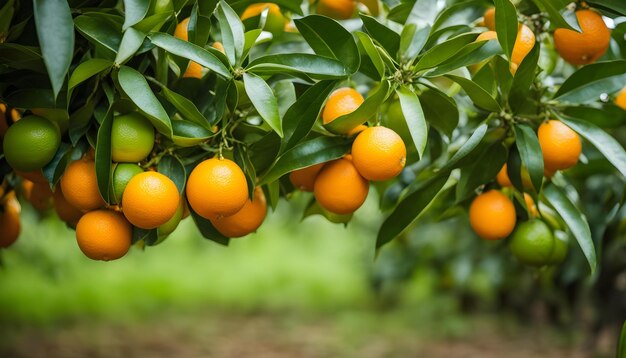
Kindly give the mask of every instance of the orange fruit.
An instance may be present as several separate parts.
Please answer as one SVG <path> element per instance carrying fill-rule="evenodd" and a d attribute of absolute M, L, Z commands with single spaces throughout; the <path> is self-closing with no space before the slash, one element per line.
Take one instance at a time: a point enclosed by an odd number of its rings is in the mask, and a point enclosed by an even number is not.
<path fill-rule="evenodd" d="M 576 11 L 576 16 L 582 32 L 580 33 L 572 30 L 561 28 L 556 29 L 554 33 L 554 40 L 555 48 L 561 57 L 566 61 L 574 65 L 583 65 L 592 63 L 598 60 L 607 50 L 609 46 L 611 33 L 600 14 L 592 10 L 585 9 Z"/>
<path fill-rule="evenodd" d="M 65 222 L 72 227 L 76 227 L 78 221 L 82 216 L 83 214 L 80 210 L 73 206 L 66 200 L 60 187 L 57 187 L 53 195 L 54 203 L 53 202 L 55 211 L 60 219 Z"/>
<path fill-rule="evenodd" d="M 477 196 L 470 205 L 469 213 L 470 225 L 479 237 L 486 240 L 498 240 L 509 236 L 515 227 L 516 221 L 516 214 L 514 205 L 508 197 L 496 190 L 491 190 Z"/>
<path fill-rule="evenodd" d="M 121 213 L 108 210 L 97 210 L 85 214 L 80 219 L 76 227 L 76 236 L 78 245 L 81 251 L 88 257 L 94 260 L 99 260 L 108 261 L 118 259 L 124 256 L 128 251 L 131 245 L 132 235 L 133 228 Z"/>
<path fill-rule="evenodd" d="M 35 183 L 48 183 L 47 179 L 43 176 L 43 174 L 42 170 L 37 170 L 29 172 L 24 172 L 16 170 L 15 173 L 19 176 Z"/>
<path fill-rule="evenodd" d="M 347 19 L 351 18 L 355 11 L 358 3 L 354 0 L 319 0 L 317 7 L 317 12 L 318 14 L 327 16 L 334 19 L 341 20 Z"/>
<path fill-rule="evenodd" d="M 618 94 L 615 98 L 615 104 L 621 108 L 625 110 L 626 110 L 626 85 Z"/>
<path fill-rule="evenodd" d="M 216 49 L 224 54 L 225 54 L 225 49 L 222 43 L 218 41 L 217 41 L 212 44 L 212 47 Z"/>
<path fill-rule="evenodd" d="M 248 199 L 243 208 L 233 215 L 229 216 L 215 218 L 211 219 L 211 222 L 216 229 L 223 235 L 230 238 L 236 238 L 245 236 L 257 230 L 263 222 L 267 212 L 267 206 L 265 197 L 261 188 L 257 187 L 255 190 L 253 200 Z"/>
<path fill-rule="evenodd" d="M 345 134 L 348 136 L 353 136 L 358 134 L 362 132 L 368 128 L 368 126 L 362 124 L 352 129 L 347 133 Z"/>
<path fill-rule="evenodd" d="M 284 32 L 285 24 L 287 23 L 287 19 L 282 14 L 278 5 L 271 3 L 259 3 L 248 6 L 241 16 L 241 21 L 261 15 L 267 8 L 268 10 L 267 17 L 265 23 L 264 30 L 271 32 L 274 36 L 278 36 Z"/>
<path fill-rule="evenodd" d="M 201 79 L 203 76 L 203 68 L 200 64 L 196 63 L 198 62 L 190 61 L 188 66 L 184 74 L 183 75 L 184 78 L 194 78 Z"/>
<path fill-rule="evenodd" d="M 475 40 L 476 42 L 480 41 L 497 40 L 497 33 L 494 31 L 488 31 L 481 33 Z"/>
<path fill-rule="evenodd" d="M 490 30 L 494 32 L 495 32 L 496 28 L 495 23 L 495 8 L 488 8 L 484 14 L 484 25 Z"/>
<path fill-rule="evenodd" d="M 540 125 L 538 131 L 538 137 L 542 151 L 544 160 L 544 165 L 548 172 L 570 168 L 576 164 L 582 151 L 582 145 L 581 140 L 577 133 L 561 122 L 556 120 L 550 120 Z"/>
<path fill-rule="evenodd" d="M 344 87 L 336 90 L 329 96 L 322 113 L 323 123 L 327 124 L 339 117 L 353 112 L 364 102 L 364 98 L 360 93 L 353 89 L 348 87 Z"/>
<path fill-rule="evenodd" d="M 19 203 L 15 196 L 14 192 L 10 192 L 6 197 L 2 199 L 0 210 L 0 248 L 7 248 L 15 242 L 19 236 L 21 229 L 20 214 L 21 208 Z"/>
<path fill-rule="evenodd" d="M 302 191 L 312 192 L 314 188 L 315 179 L 320 171 L 324 165 L 324 163 L 314 165 L 294 171 L 290 173 L 289 178 L 294 187 Z"/>
<path fill-rule="evenodd" d="M 95 168 L 95 161 L 87 159 L 82 159 L 73 162 L 68 166 L 60 182 L 61 188 L 66 199 L 71 205 L 84 212 L 97 209 L 104 206 L 105 202 L 100 194 L 97 182 Z"/>
<path fill-rule="evenodd" d="M 351 160 L 343 158 L 331 162 L 325 165 L 317 176 L 314 186 L 314 195 L 318 203 L 325 209 L 336 214 L 349 214 L 354 212 L 363 204 L 367 197 L 369 188 L 369 183 L 358 171 Z"/>
<path fill-rule="evenodd" d="M 188 27 L 190 19 L 191 18 L 185 18 L 179 23 L 177 25 L 175 29 L 174 36 L 182 40 L 187 41 L 188 41 Z"/>
<path fill-rule="evenodd" d="M 244 173 L 236 163 L 228 159 L 219 159 L 215 157 L 204 161 L 194 168 L 189 177 L 187 182 L 186 193 L 191 208 L 198 214 L 207 219 L 211 219 L 220 216 L 227 216 L 235 214 L 242 208 L 249 198 L 247 181 Z"/>
<path fill-rule="evenodd" d="M 174 182 L 166 176 L 158 172 L 148 171 L 133 176 L 124 190 L 122 198 L 122 206 L 123 212 L 130 223 L 137 227 L 144 229 L 154 229 L 165 223 L 173 217 L 176 212 L 179 205 L 180 197 L 178 190 Z"/>
<path fill-rule="evenodd" d="M 498 173 L 496 179 L 498 183 L 501 187 L 512 187 L 513 185 L 508 176 L 508 166 L 506 162 Z M 525 167 L 522 167 L 521 177 L 523 186 L 526 189 L 530 189 L 534 188 L 530 175 L 528 171 Z"/>
<path fill-rule="evenodd" d="M 23 185 L 24 193 L 25 198 L 29 201 L 36 210 L 40 212 L 44 212 L 52 207 L 52 198 L 53 194 L 48 184 L 38 183 L 34 183 L 25 179 L 22 184 Z"/>
<path fill-rule="evenodd" d="M 515 73 L 517 69 L 524 59 L 532 49 L 534 47 L 536 40 L 535 36 L 532 30 L 527 26 L 523 24 L 519 24 L 517 37 L 513 49 L 511 57 L 511 72 Z"/>
<path fill-rule="evenodd" d="M 358 171 L 365 179 L 377 181 L 381 181 L 390 179 L 398 175 L 404 168 L 406 161 L 406 147 L 401 137 L 395 132 L 388 128 L 380 126 L 368 128 L 358 135 L 352 145 L 352 155 L 354 165 Z"/>
<path fill-rule="evenodd" d="M 539 216 L 539 213 L 532 196 L 527 193 L 524 193 L 524 198 L 526 206 L 528 210 L 528 212 L 531 218 L 535 218 Z"/>

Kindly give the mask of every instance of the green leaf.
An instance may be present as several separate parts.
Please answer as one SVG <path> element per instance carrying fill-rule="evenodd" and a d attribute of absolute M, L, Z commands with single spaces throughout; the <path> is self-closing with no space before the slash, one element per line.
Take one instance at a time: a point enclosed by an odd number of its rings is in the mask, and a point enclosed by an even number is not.
<path fill-rule="evenodd" d="M 0 62 L 7 67 L 15 69 L 26 69 L 42 73 L 46 73 L 46 69 L 41 55 L 39 52 L 39 48 L 10 43 L 0 43 Z"/>
<path fill-rule="evenodd" d="M 244 83 L 246 92 L 255 108 L 259 114 L 268 125 L 282 138 L 283 136 L 282 123 L 279 113 L 277 100 L 270 86 L 260 77 L 252 73 L 245 72 L 244 75 Z"/>
<path fill-rule="evenodd" d="M 385 65 L 380 54 L 376 48 L 372 40 L 367 34 L 363 32 L 357 31 L 355 34 L 359 40 L 362 46 L 377 72 L 380 78 L 384 77 L 385 71 Z"/>
<path fill-rule="evenodd" d="M 72 73 L 69 80 L 68 87 L 70 91 L 80 84 L 93 76 L 110 68 L 113 66 L 113 62 L 106 60 L 97 58 L 93 58 L 79 64 L 76 68 Z"/>
<path fill-rule="evenodd" d="M 626 358 L 626 320 L 623 325 L 621 330 L 617 349 L 616 356 L 618 358 Z M 624 12 L 626 13 L 626 8 L 625 6 Z"/>
<path fill-rule="evenodd" d="M 203 237 L 209 240 L 224 246 L 229 246 L 230 239 L 226 237 L 217 231 L 210 221 L 204 218 L 199 215 L 189 206 L 190 213 L 195 224 L 198 229 Z"/>
<path fill-rule="evenodd" d="M 484 14 L 485 2 L 482 0 L 470 0 L 468 1 L 462 1 L 446 7 L 439 15 L 432 26 L 431 34 L 445 28 L 467 24 L 468 19 L 476 19 Z"/>
<path fill-rule="evenodd" d="M 384 48 L 390 56 L 395 58 L 398 53 L 400 45 L 400 35 L 391 29 L 379 22 L 373 17 L 364 14 L 360 14 L 366 32 Z"/>
<path fill-rule="evenodd" d="M 292 148 L 309 134 L 315 123 L 320 113 L 327 98 L 335 87 L 335 81 L 321 81 L 316 84 L 303 93 L 287 111 L 284 116 L 283 121 L 284 136 L 282 142 L 281 153 Z"/>
<path fill-rule="evenodd" d="M 150 0 L 124 0 L 124 11 L 125 17 L 123 26 L 123 30 L 125 30 L 131 26 L 135 25 L 144 18 L 147 14 L 150 7 Z"/>
<path fill-rule="evenodd" d="M 621 174 L 626 178 L 626 153 L 623 147 L 618 141 L 598 127 L 586 121 L 570 117 L 560 113 L 555 113 L 556 116 L 564 123 L 592 144 L 606 157 L 608 161 L 612 163 Z"/>
<path fill-rule="evenodd" d="M 433 88 L 429 90 L 424 91 L 419 95 L 425 117 L 429 124 L 449 137 L 451 137 L 454 130 L 457 126 L 459 121 L 459 111 L 455 102 L 454 99 L 437 89 Z"/>
<path fill-rule="evenodd" d="M 114 114 L 113 106 L 110 106 L 102 121 L 99 129 L 98 129 L 96 146 L 95 151 L 95 166 L 97 182 L 100 194 L 107 203 L 110 203 L 110 191 L 112 180 L 112 146 L 111 136 Z"/>
<path fill-rule="evenodd" d="M 239 17 L 225 1 L 220 1 L 219 5 L 215 13 L 215 15 L 220 24 L 222 39 L 226 54 L 231 64 L 239 64 L 242 59 L 243 50 L 245 45 L 244 27 Z"/>
<path fill-rule="evenodd" d="M 350 75 L 349 71 L 340 61 L 333 59 L 310 54 L 286 54 L 269 55 L 257 58 L 248 65 L 246 71 L 254 73 L 258 75 L 271 75 L 288 73 L 293 74 L 301 73 L 316 79 L 327 79 L 344 78 Z"/>
<path fill-rule="evenodd" d="M 515 44 L 517 36 L 519 24 L 518 23 L 517 12 L 514 5 L 512 4 L 510 0 L 495 0 L 495 9 L 496 7 L 495 17 L 496 29 L 498 40 L 504 52 L 510 59 L 512 54 L 513 48 Z"/>
<path fill-rule="evenodd" d="M 577 240 L 579 245 L 588 261 L 592 274 L 595 272 L 597 265 L 596 251 L 593 242 L 589 225 L 585 217 L 570 200 L 562 189 L 551 183 L 544 187 L 543 193 L 548 202 L 551 204 L 569 228 L 574 236 Z"/>
<path fill-rule="evenodd" d="M 46 66 L 55 97 L 57 96 L 63 85 L 71 63 L 74 52 L 74 25 L 68 3 L 64 0 L 33 0 L 33 11 L 39 44 L 44 62 Z"/>
<path fill-rule="evenodd" d="M 396 92 L 399 98 L 403 114 L 411 135 L 411 137 L 421 159 L 422 158 L 426 147 L 428 135 L 428 129 L 420 101 L 414 91 L 405 86 L 401 86 Z"/>
<path fill-rule="evenodd" d="M 518 110 L 527 99 L 532 85 L 535 79 L 540 51 L 540 43 L 536 42 L 531 52 L 527 55 L 519 66 L 514 76 L 513 81 L 508 98 L 508 101 L 514 113 Z"/>
<path fill-rule="evenodd" d="M 431 28 L 428 26 L 421 28 L 418 31 L 416 24 L 406 24 L 401 35 L 400 50 L 400 57 L 406 61 L 412 62 L 420 53 L 427 41 L 429 33 Z"/>
<path fill-rule="evenodd" d="M 56 185 L 63 175 L 67 166 L 69 163 L 73 148 L 69 145 L 67 143 L 61 142 L 60 146 L 54 156 L 53 159 L 42 168 L 42 172 L 44 176 L 52 186 Z"/>
<path fill-rule="evenodd" d="M 500 105 L 496 99 L 484 89 L 474 82 L 470 80 L 463 77 L 452 75 L 446 75 L 446 76 L 459 84 L 464 90 L 470 98 L 474 104 L 481 108 L 494 112 L 500 112 L 501 110 Z"/>
<path fill-rule="evenodd" d="M 168 177 L 174 182 L 178 189 L 180 194 L 182 195 L 184 191 L 186 180 L 186 172 L 185 168 L 180 159 L 174 156 L 170 155 L 164 155 L 161 159 L 157 165 L 158 172 Z"/>
<path fill-rule="evenodd" d="M 350 142 L 342 138 L 323 136 L 311 140 L 300 143 L 279 157 L 273 167 L 262 176 L 259 185 L 267 184 L 275 181 L 284 175 L 293 171 L 321 163 L 340 158 L 348 152 L 351 146 Z"/>
<path fill-rule="evenodd" d="M 464 159 L 474 152 L 477 147 L 481 142 L 487 133 L 488 128 L 487 124 L 482 124 L 474 130 L 470 137 L 459 149 L 446 163 L 439 171 L 439 175 L 443 175 L 443 174 L 456 168 L 458 163 L 462 163 Z"/>
<path fill-rule="evenodd" d="M 94 15 L 82 15 L 74 19 L 74 22 L 78 31 L 91 42 L 97 45 L 99 45 L 108 52 L 111 56 L 115 56 L 120 46 L 122 38 L 121 27 L 119 27 L 107 17 L 96 12 Z"/>
<path fill-rule="evenodd" d="M 122 38 L 115 60 L 115 64 L 119 66 L 124 63 L 128 60 L 139 50 L 143 43 L 146 37 L 146 34 L 131 27 L 131 28 L 126 29 Z"/>
<path fill-rule="evenodd" d="M 533 0 L 533 1 L 541 11 L 548 13 L 550 19 L 551 27 L 558 28 L 564 28 L 569 29 L 575 31 L 580 31 L 578 24 L 573 24 L 571 25 L 564 19 L 559 10 L 563 8 L 572 2 L 569 0 Z"/>
<path fill-rule="evenodd" d="M 210 51 L 188 42 L 176 38 L 168 34 L 162 33 L 153 33 L 149 37 L 153 44 L 175 55 L 194 61 L 203 66 L 213 71 L 227 79 L 231 79 L 232 75 L 228 68 Z"/>
<path fill-rule="evenodd" d="M 497 142 L 492 144 L 486 144 L 472 162 L 461 168 L 461 173 L 459 181 L 456 187 L 456 201 L 460 202 L 473 195 L 478 187 L 484 184 L 491 182 L 506 162 L 507 158 L 507 153 L 501 142 Z"/>
<path fill-rule="evenodd" d="M 351 33 L 336 21 L 324 16 L 315 15 L 311 15 L 294 21 L 300 33 L 311 47 L 316 54 L 322 56 L 335 59 L 344 64 L 350 74 L 354 74 L 358 71 L 360 64 L 360 58 L 358 48 Z"/>
<path fill-rule="evenodd" d="M 175 120 L 171 122 L 173 131 L 172 140 L 176 145 L 183 147 L 193 147 L 205 142 L 211 137 L 215 135 L 213 132 L 199 125 L 192 122 L 180 120 Z"/>
<path fill-rule="evenodd" d="M 347 133 L 356 127 L 366 122 L 377 113 L 381 105 L 388 97 L 390 90 L 390 85 L 388 81 L 382 81 L 380 85 L 376 91 L 366 98 L 363 104 L 353 112 L 339 117 L 324 126 L 330 131 L 336 133 Z"/>
<path fill-rule="evenodd" d="M 430 203 L 432 202 L 448 180 L 448 176 L 437 176 L 423 183 L 421 187 L 402 200 L 391 214 L 384 221 L 378 233 L 376 244 L 377 249 L 381 247 L 389 242 L 399 235 L 418 219 L 421 213 L 425 211 Z"/>
<path fill-rule="evenodd" d="M 516 141 L 515 142 L 522 161 L 529 173 L 533 185 L 537 192 L 540 191 L 544 175 L 544 165 L 542 153 L 538 138 L 533 129 L 527 125 L 523 124 L 518 124 L 514 126 L 515 137 Z"/>
<path fill-rule="evenodd" d="M 152 91 L 143 75 L 134 69 L 126 66 L 122 66 L 119 71 L 118 76 L 119 83 L 122 89 L 130 99 L 150 120 L 156 129 L 161 133 L 168 137 L 172 137 L 172 125 L 168 115 Z"/>
<path fill-rule="evenodd" d="M 609 0 L 591 0 L 587 2 L 592 5 L 595 5 L 595 7 L 602 7 L 610 9 L 622 15 L 622 16 L 626 16 L 626 3 L 621 1 Z M 560 1 L 564 1 L 566 0 L 562 0 Z"/>
<path fill-rule="evenodd" d="M 201 126 L 208 130 L 211 130 L 211 125 L 208 120 L 198 109 L 192 101 L 181 95 L 163 86 L 162 91 L 163 96 L 173 105 L 183 118 Z"/>
<path fill-rule="evenodd" d="M 452 38 L 437 45 L 430 49 L 422 55 L 414 69 L 416 72 L 432 68 L 451 58 L 461 50 L 466 45 L 474 41 L 476 34 L 470 33 L 466 33 Z"/>
<path fill-rule="evenodd" d="M 482 41 L 469 43 L 462 48 L 452 57 L 438 65 L 437 68 L 427 73 L 427 76 L 439 76 L 450 72 L 456 69 L 479 63 L 502 53 L 502 49 L 497 41 Z"/>
<path fill-rule="evenodd" d="M 600 62 L 588 65 L 581 68 L 566 79 L 554 96 L 554 98 L 563 101 L 578 103 L 584 103 L 598 100 L 601 94 L 614 92 L 622 88 L 626 82 L 626 60 L 616 60 L 610 61 Z"/>

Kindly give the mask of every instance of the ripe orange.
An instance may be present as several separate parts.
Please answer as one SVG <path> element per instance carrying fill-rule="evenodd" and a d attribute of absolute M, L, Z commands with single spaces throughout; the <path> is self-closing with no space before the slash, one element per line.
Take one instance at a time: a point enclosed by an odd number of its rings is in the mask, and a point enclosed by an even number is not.
<path fill-rule="evenodd" d="M 356 0 L 319 0 L 317 7 L 317 12 L 318 14 L 327 16 L 338 20 L 342 20 L 351 18 L 355 11 L 357 6 Z"/>
<path fill-rule="evenodd" d="M 535 218 L 539 216 L 539 213 L 532 196 L 527 193 L 524 193 L 524 198 L 526 206 L 528 210 L 528 212 L 531 218 Z"/>
<path fill-rule="evenodd" d="M 324 163 L 314 165 L 291 172 L 289 176 L 291 183 L 298 189 L 303 191 L 312 192 L 314 188 L 315 179 L 320 171 L 324 165 Z"/>
<path fill-rule="evenodd" d="M 353 112 L 364 102 L 364 98 L 360 93 L 353 89 L 348 87 L 344 87 L 336 90 L 330 95 L 325 105 L 322 115 L 323 123 L 327 124 L 339 117 Z"/>
<path fill-rule="evenodd" d="M 243 208 L 233 215 L 211 219 L 211 222 L 216 229 L 223 235 L 230 238 L 236 238 L 245 236 L 257 230 L 263 222 L 267 211 L 267 206 L 264 194 L 261 188 L 257 187 L 254 193 L 254 197 L 252 201 L 248 199 Z"/>
<path fill-rule="evenodd" d="M 353 163 L 357 170 L 365 179 L 377 181 L 381 181 L 390 179 L 398 175 L 404 167 L 406 162 L 406 147 L 402 139 L 397 133 L 390 129 L 381 126 L 367 128 L 358 135 L 353 143 L 352 148 Z"/>
<path fill-rule="evenodd" d="M 76 236 L 78 245 L 81 251 L 88 257 L 94 260 L 101 260 L 106 261 L 118 259 L 124 256 L 128 251 L 131 245 L 132 235 L 132 227 L 121 213 L 108 210 L 96 210 L 83 215 L 76 226 Z"/>
<path fill-rule="evenodd" d="M 194 168 L 187 181 L 186 194 L 192 209 L 201 216 L 207 219 L 211 219 L 220 216 L 228 216 L 237 213 L 244 205 L 248 199 L 248 187 L 245 175 L 239 166 L 234 162 L 228 159 L 219 159 L 215 157 L 204 161 Z"/>
<path fill-rule="evenodd" d="M 97 182 L 95 168 L 95 161 L 84 158 L 73 162 L 68 166 L 60 182 L 62 190 L 67 201 L 73 206 L 84 212 L 90 211 L 104 206 L 105 202 L 100 194 Z"/>
<path fill-rule="evenodd" d="M 572 167 L 577 163 L 582 150 L 582 145 L 581 140 L 577 133 L 561 122 L 556 120 L 550 120 L 540 125 L 538 132 L 538 137 L 542 151 L 544 160 L 544 165 L 548 171 L 562 170 Z"/>
<path fill-rule="evenodd" d="M 497 33 L 494 31 L 488 31 L 481 33 L 475 40 L 476 42 L 480 41 L 497 40 Z"/>
<path fill-rule="evenodd" d="M 248 6 L 241 16 L 241 21 L 261 15 L 267 8 L 268 10 L 267 18 L 265 23 L 264 30 L 271 32 L 274 36 L 278 36 L 284 32 L 285 24 L 287 23 L 287 19 L 282 14 L 278 5 L 271 3 L 259 3 Z"/>
<path fill-rule="evenodd" d="M 626 85 L 618 94 L 615 98 L 615 104 L 621 108 L 625 110 L 626 110 Z"/>
<path fill-rule="evenodd" d="M 46 211 L 51 208 L 53 203 L 52 198 L 53 194 L 48 184 L 46 183 L 34 183 L 25 179 L 22 183 L 25 197 L 37 211 L 42 212 Z"/>
<path fill-rule="evenodd" d="M 508 166 L 506 162 L 498 173 L 496 179 L 498 183 L 501 187 L 512 187 L 513 185 L 508 176 Z M 523 186 L 526 189 L 530 189 L 534 188 L 530 175 L 528 171 L 525 167 L 522 167 L 521 177 Z"/>
<path fill-rule="evenodd" d="M 190 61 L 188 66 L 186 70 L 183 75 L 183 78 L 194 78 L 201 79 L 203 76 L 203 68 L 200 64 L 196 63 L 198 62 Z"/>
<path fill-rule="evenodd" d="M 54 208 L 57 214 L 61 220 L 65 222 L 72 227 L 76 227 L 79 220 L 83 215 L 83 214 L 80 210 L 73 206 L 66 200 L 60 187 L 57 187 L 53 195 L 54 201 Z"/>
<path fill-rule="evenodd" d="M 130 223 L 137 227 L 144 229 L 154 229 L 165 223 L 173 217 L 177 210 L 180 200 L 180 196 L 177 188 L 174 182 L 166 176 L 157 172 L 149 171 L 135 175 L 128 183 L 123 193 L 122 200 L 122 207 L 124 214 Z"/>
<path fill-rule="evenodd" d="M 19 236 L 21 230 L 20 215 L 21 208 L 19 203 L 15 196 L 14 192 L 9 192 L 4 198 L 0 198 L 3 202 L 0 203 L 0 248 L 7 248 L 15 242 Z"/>
<path fill-rule="evenodd" d="M 580 33 L 572 30 L 560 28 L 555 30 L 554 35 L 554 42 L 556 50 L 563 59 L 573 65 L 583 65 L 592 63 L 598 60 L 607 50 L 609 46 L 611 33 L 600 14 L 592 10 L 582 10 L 576 11 L 576 16 L 582 32 Z"/>
<path fill-rule="evenodd" d="M 484 14 L 484 25 L 490 30 L 495 32 L 496 28 L 495 23 L 495 8 L 488 8 Z"/>
<path fill-rule="evenodd" d="M 349 214 L 354 212 L 363 204 L 367 197 L 369 188 L 369 183 L 366 179 L 362 177 L 350 159 L 342 158 L 329 163 L 324 166 L 316 178 L 314 186 L 314 195 L 318 203 L 325 209 L 336 214 Z"/>
<path fill-rule="evenodd" d="M 532 30 L 527 26 L 523 24 L 519 24 L 517 37 L 513 49 L 511 57 L 511 72 L 515 73 L 517 69 L 524 59 L 532 49 L 534 47 L 536 40 L 535 36 Z"/>
<path fill-rule="evenodd" d="M 470 205 L 469 216 L 471 226 L 478 236 L 486 240 L 498 240 L 509 236 L 515 227 L 516 221 L 516 214 L 514 205 L 510 199 L 497 190 L 491 190 L 477 196 Z"/>
<path fill-rule="evenodd" d="M 187 41 L 188 41 L 188 27 L 190 19 L 191 18 L 185 18 L 179 23 L 177 25 L 175 29 L 174 36 L 182 40 Z"/>
<path fill-rule="evenodd" d="M 212 47 L 225 54 L 225 49 L 222 43 L 218 41 L 217 41 L 212 44 Z"/>

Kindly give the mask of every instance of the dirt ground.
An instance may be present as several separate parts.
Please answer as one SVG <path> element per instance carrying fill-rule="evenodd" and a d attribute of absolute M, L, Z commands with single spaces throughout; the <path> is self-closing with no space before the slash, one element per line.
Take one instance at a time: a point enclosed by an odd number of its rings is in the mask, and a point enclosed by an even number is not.
<path fill-rule="evenodd" d="M 374 358 L 379 357 L 478 357 L 482 358 L 501 357 L 518 358 L 535 357 L 567 358 L 602 357 L 611 355 L 585 354 L 578 347 L 578 339 L 564 336 L 552 328 L 514 325 L 491 320 L 471 319 L 443 328 L 438 324 L 431 325 L 375 316 L 359 317 L 350 316 L 307 317 L 272 314 L 229 315 L 219 314 L 170 316 L 163 318 L 144 319 L 130 323 L 96 323 L 83 321 L 38 328 L 2 326 L 0 345 L 0 357 L 108 357 L 225 357 L 287 358 L 348 357 Z"/>

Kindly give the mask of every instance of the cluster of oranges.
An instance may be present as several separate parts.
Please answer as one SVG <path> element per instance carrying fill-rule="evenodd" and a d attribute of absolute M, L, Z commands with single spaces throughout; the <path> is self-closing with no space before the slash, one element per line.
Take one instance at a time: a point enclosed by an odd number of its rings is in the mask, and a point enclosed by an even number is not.
<path fill-rule="evenodd" d="M 342 215 L 350 214 L 357 210 L 364 202 L 368 195 L 369 185 L 368 180 L 377 181 L 383 181 L 391 179 L 399 174 L 404 168 L 406 161 L 406 147 L 401 137 L 391 129 L 381 126 L 368 127 L 360 125 L 346 132 L 347 135 L 357 135 L 352 145 L 351 153 L 337 160 L 308 167 L 290 173 L 290 180 L 295 187 L 304 191 L 312 191 L 320 206 L 332 213 Z M 353 112 L 364 102 L 362 95 L 354 89 L 346 87 L 336 90 L 330 95 L 322 112 L 323 123 L 328 124 L 340 117 Z"/>
<path fill-rule="evenodd" d="M 555 49 L 564 60 L 573 65 L 586 65 L 597 61 L 609 48 L 611 34 L 600 14 L 590 9 L 579 9 L 575 13 L 581 32 L 563 28 L 557 28 L 554 32 L 554 41 Z M 520 23 L 511 58 L 511 70 L 514 74 L 522 61 L 535 45 L 536 40 L 533 31 L 526 25 Z M 478 36 L 478 41 L 497 39 L 496 29 L 495 8 L 490 8 L 484 13 L 483 24 L 490 30 Z"/>

